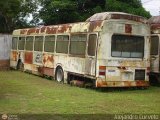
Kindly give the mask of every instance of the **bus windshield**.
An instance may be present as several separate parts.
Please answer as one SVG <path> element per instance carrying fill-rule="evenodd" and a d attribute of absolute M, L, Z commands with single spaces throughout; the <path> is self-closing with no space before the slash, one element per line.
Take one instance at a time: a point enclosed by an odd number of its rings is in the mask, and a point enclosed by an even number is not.
<path fill-rule="evenodd" d="M 140 36 L 135 36 L 119 35 L 114 35 L 112 36 L 111 49 L 111 56 L 114 57 L 132 58 L 143 58 L 144 54 L 144 37 Z"/>

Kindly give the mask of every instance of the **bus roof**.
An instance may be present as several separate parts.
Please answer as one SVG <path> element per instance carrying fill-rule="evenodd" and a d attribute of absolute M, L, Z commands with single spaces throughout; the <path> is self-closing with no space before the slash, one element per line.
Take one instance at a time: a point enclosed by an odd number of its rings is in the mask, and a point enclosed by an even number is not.
<path fill-rule="evenodd" d="M 142 17 L 126 13 L 120 12 L 101 12 L 103 13 L 99 13 L 95 14 L 89 18 L 84 22 L 72 23 L 56 25 L 44 26 L 32 28 L 21 29 L 15 30 L 13 31 L 13 35 L 32 35 L 49 34 L 56 34 L 69 33 L 86 32 L 95 32 L 100 31 L 102 30 L 103 22 L 104 20 L 115 19 L 121 19 L 134 21 L 138 22 L 145 23 L 148 21 Z"/>
<path fill-rule="evenodd" d="M 48 34 L 56 34 L 75 33 L 82 32 L 80 33 L 87 32 L 92 32 L 101 31 L 103 23 L 102 22 L 104 21 L 96 21 L 92 23 L 88 22 L 71 23 L 67 24 L 53 25 L 47 26 L 43 26 L 32 28 L 21 29 L 15 30 L 13 31 L 13 35 L 33 35 Z"/>
<path fill-rule="evenodd" d="M 151 31 L 153 32 L 154 30 L 158 30 L 159 28 L 159 34 L 160 32 L 160 16 L 155 16 L 151 17 L 148 21 L 148 23 L 149 23 L 151 27 Z"/>
<path fill-rule="evenodd" d="M 103 13 L 99 13 L 95 14 L 86 20 L 87 21 L 94 21 L 101 20 L 116 19 L 121 19 L 130 20 L 138 22 L 147 23 L 147 20 L 144 18 L 140 16 L 135 15 L 122 12 L 101 12 Z"/>

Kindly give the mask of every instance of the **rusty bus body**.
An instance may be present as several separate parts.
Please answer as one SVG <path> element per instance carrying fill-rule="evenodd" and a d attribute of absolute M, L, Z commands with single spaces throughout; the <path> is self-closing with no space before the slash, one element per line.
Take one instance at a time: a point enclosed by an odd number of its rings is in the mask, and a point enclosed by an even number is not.
<path fill-rule="evenodd" d="M 158 85 L 160 85 L 160 47 L 159 49 L 160 43 L 160 16 L 155 16 L 151 18 L 148 21 L 150 25 L 151 29 L 150 27 L 151 31 L 151 65 L 150 80 L 151 84 Z"/>
<path fill-rule="evenodd" d="M 143 87 L 149 86 L 148 77 L 147 73 L 150 66 L 149 59 L 149 37 L 150 31 L 149 26 L 145 23 L 147 22 L 144 18 L 137 16 L 129 14 L 117 12 L 105 12 L 103 13 L 98 13 L 94 15 L 89 18 L 84 22 L 50 26 L 45 26 L 34 28 L 23 29 L 15 30 L 13 33 L 13 44 L 11 52 L 11 59 L 10 63 L 11 67 L 15 68 L 19 68 L 21 65 L 22 70 L 31 72 L 34 74 L 51 76 L 55 78 L 58 82 L 70 83 L 75 82 L 75 84 L 88 83 L 96 87 Z M 35 44 L 37 44 L 38 39 L 42 39 L 38 46 Z M 50 39 L 49 43 L 46 42 Z M 47 45 L 49 46 L 47 49 Z"/>

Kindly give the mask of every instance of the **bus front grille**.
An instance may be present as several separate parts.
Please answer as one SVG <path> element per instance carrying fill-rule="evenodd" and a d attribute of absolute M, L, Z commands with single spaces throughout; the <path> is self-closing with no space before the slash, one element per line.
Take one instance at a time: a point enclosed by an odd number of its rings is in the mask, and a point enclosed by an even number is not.
<path fill-rule="evenodd" d="M 135 72 L 135 80 L 145 80 L 145 70 L 136 69 Z"/>

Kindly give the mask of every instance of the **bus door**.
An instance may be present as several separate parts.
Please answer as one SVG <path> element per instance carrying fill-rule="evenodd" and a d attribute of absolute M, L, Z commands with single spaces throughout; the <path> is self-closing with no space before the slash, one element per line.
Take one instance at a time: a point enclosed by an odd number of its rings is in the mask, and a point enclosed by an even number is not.
<path fill-rule="evenodd" d="M 98 34 L 96 33 L 91 33 L 90 35 L 89 33 L 87 44 L 87 54 L 85 60 L 85 73 L 88 75 L 95 76 L 96 74 L 96 56 L 97 42 L 97 38 Z"/>
<path fill-rule="evenodd" d="M 150 51 L 151 55 L 151 72 L 159 72 L 159 66 L 160 68 L 159 63 L 159 37 L 157 36 L 151 36 L 151 53 Z"/>

